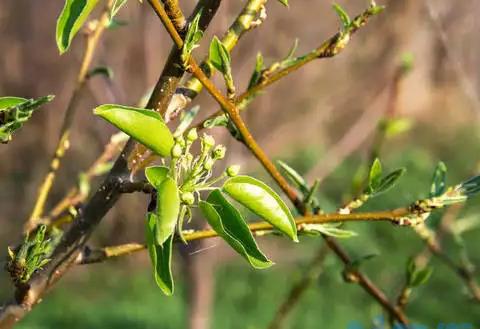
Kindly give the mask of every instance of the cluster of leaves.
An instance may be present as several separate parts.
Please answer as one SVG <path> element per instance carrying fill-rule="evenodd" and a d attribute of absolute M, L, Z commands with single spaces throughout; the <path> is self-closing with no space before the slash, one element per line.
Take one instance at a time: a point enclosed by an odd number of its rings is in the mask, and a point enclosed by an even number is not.
<path fill-rule="evenodd" d="M 156 190 L 156 202 L 155 209 L 147 214 L 146 227 L 146 238 L 154 270 L 154 274 L 157 284 L 165 294 L 172 295 L 174 287 L 171 269 L 172 249 L 176 230 L 179 238 L 185 242 L 183 226 L 185 218 L 191 218 L 192 210 L 197 205 L 210 225 L 226 242 L 255 268 L 267 268 L 273 263 L 259 250 L 254 238 L 244 218 L 234 205 L 227 199 L 230 198 L 271 224 L 274 228 L 294 241 L 298 241 L 296 224 L 290 211 L 283 201 L 270 187 L 254 178 L 247 176 L 238 176 L 239 166 L 230 166 L 219 176 L 212 179 L 212 171 L 216 161 L 224 158 L 226 150 L 224 146 L 215 144 L 213 137 L 206 135 L 199 138 L 195 128 L 185 132 L 183 124 L 172 134 L 158 113 L 150 110 L 108 104 L 95 108 L 94 113 L 103 118 L 133 138 L 164 158 L 162 166 L 146 167 L 145 174 L 148 181 Z M 196 157 L 190 152 L 192 145 L 200 139 L 200 152 Z M 202 201 L 202 191 L 210 191 L 209 195 Z M 214 186 L 223 181 L 220 187 Z"/>
<path fill-rule="evenodd" d="M 6 266 L 7 270 L 16 284 L 26 283 L 34 272 L 40 269 L 50 261 L 50 256 L 61 236 L 60 231 L 53 229 L 47 232 L 47 228 L 45 225 L 41 225 L 31 234 L 26 236 L 24 242 L 15 250 L 8 248 L 9 260 Z"/>
<path fill-rule="evenodd" d="M 0 97 L 0 143 L 7 143 L 12 139 L 12 135 L 17 129 L 21 128 L 26 121 L 30 119 L 34 111 L 42 105 L 52 100 L 54 96 L 50 95 L 34 99 L 27 99 L 19 97 Z"/>

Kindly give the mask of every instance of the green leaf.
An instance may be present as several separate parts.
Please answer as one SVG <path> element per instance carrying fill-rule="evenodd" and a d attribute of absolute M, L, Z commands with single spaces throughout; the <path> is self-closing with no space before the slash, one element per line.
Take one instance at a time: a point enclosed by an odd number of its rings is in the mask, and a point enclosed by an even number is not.
<path fill-rule="evenodd" d="M 261 78 L 261 74 L 263 69 L 264 69 L 264 60 L 262 54 L 259 52 L 257 55 L 256 60 L 255 67 L 251 77 L 248 85 L 248 89 L 250 89 L 257 85 Z"/>
<path fill-rule="evenodd" d="M 342 23 L 343 28 L 344 30 L 348 29 L 351 23 L 351 20 L 349 16 L 343 8 L 338 4 L 333 4 L 333 8 L 339 17 Z"/>
<path fill-rule="evenodd" d="M 406 171 L 406 169 L 405 168 L 401 168 L 392 172 L 386 176 L 382 178 L 378 187 L 375 194 L 377 195 L 381 193 L 383 193 L 387 191 L 394 186 L 401 177 Z"/>
<path fill-rule="evenodd" d="M 111 8 L 110 15 L 110 19 L 114 19 L 113 18 L 118 12 L 127 2 L 127 0 L 114 0 L 113 4 Z"/>
<path fill-rule="evenodd" d="M 12 134 L 17 130 L 22 127 L 25 122 L 30 119 L 34 111 L 42 105 L 53 100 L 54 96 L 50 95 L 48 96 L 40 97 L 36 99 L 26 99 L 18 97 L 0 97 L 0 143 L 6 143 L 12 138 Z"/>
<path fill-rule="evenodd" d="M 172 134 L 167 126 L 164 122 L 159 113 L 151 110 L 137 108 L 111 104 L 105 104 L 94 109 L 94 113 L 106 120 L 124 132 L 156 153 L 165 157 L 169 156 L 174 143 L 174 139 Z"/>
<path fill-rule="evenodd" d="M 281 160 L 276 161 L 278 164 L 285 172 L 290 181 L 305 195 L 309 194 L 310 190 L 310 189 L 307 183 L 303 177 L 294 169 Z"/>
<path fill-rule="evenodd" d="M 204 128 L 225 127 L 227 127 L 229 121 L 228 117 L 224 114 L 221 115 L 205 121 L 203 125 Z"/>
<path fill-rule="evenodd" d="M 373 191 L 377 190 L 380 185 L 381 181 L 382 171 L 382 166 L 380 160 L 376 158 L 373 163 L 370 169 L 369 176 L 369 187 L 371 191 Z"/>
<path fill-rule="evenodd" d="M 212 228 L 236 251 L 249 262 L 251 266 L 257 269 L 262 269 L 270 267 L 273 263 L 260 251 L 256 242 L 244 219 L 238 210 L 223 196 L 219 189 L 210 192 L 206 202 L 200 201 L 199 205 L 203 215 L 204 215 Z"/>
<path fill-rule="evenodd" d="M 314 235 L 325 234 L 323 235 L 331 236 L 337 238 L 349 238 L 354 237 L 358 235 L 356 232 L 342 229 L 338 228 L 338 225 L 332 224 L 306 224 L 302 226 L 302 233 Z"/>
<path fill-rule="evenodd" d="M 169 172 L 169 168 L 162 166 L 150 166 L 152 167 L 147 167 L 145 170 L 145 175 L 148 181 L 155 189 L 159 188 L 159 187 L 163 181 L 167 178 Z"/>
<path fill-rule="evenodd" d="M 193 50 L 198 47 L 198 43 L 203 36 L 203 32 L 199 28 L 199 24 L 202 12 L 200 10 L 189 25 L 187 31 L 184 41 L 184 46 L 183 44 L 181 58 L 184 65 L 186 65 Z"/>
<path fill-rule="evenodd" d="M 391 118 L 393 119 L 389 119 L 382 121 L 381 126 L 384 131 L 387 138 L 391 138 L 395 136 L 403 133 L 409 130 L 412 126 L 412 122 L 410 119 L 406 118 Z"/>
<path fill-rule="evenodd" d="M 229 53 L 227 49 L 223 43 L 215 36 L 214 36 L 210 44 L 209 53 L 209 60 L 212 65 L 220 72 L 226 75 L 228 71 L 231 71 L 230 67 L 231 63 L 231 58 Z"/>
<path fill-rule="evenodd" d="M 479 192 L 480 190 L 480 175 L 471 178 L 461 183 L 458 188 L 456 188 L 461 194 L 467 197 L 469 197 Z"/>
<path fill-rule="evenodd" d="M 439 196 L 445 192 L 446 188 L 446 178 L 447 168 L 444 162 L 439 162 L 436 167 L 432 178 L 432 182 L 430 190 L 430 198 Z"/>
<path fill-rule="evenodd" d="M 159 187 L 155 186 L 157 190 L 157 220 L 155 234 L 156 244 L 161 245 L 174 233 L 177 222 L 180 209 L 180 200 L 178 188 L 175 181 L 171 177 L 167 177 L 160 183 Z"/>
<path fill-rule="evenodd" d="M 67 51 L 70 45 L 72 40 L 87 19 L 92 10 L 94 9 L 98 2 L 98 0 L 66 0 L 64 7 L 57 21 L 56 32 L 56 38 L 57 46 L 61 54 Z"/>
<path fill-rule="evenodd" d="M 19 97 L 15 97 L 8 96 L 4 97 L 0 97 L 0 111 L 7 108 L 15 106 L 25 102 L 29 100 L 28 99 Z"/>
<path fill-rule="evenodd" d="M 247 176 L 237 176 L 229 179 L 225 182 L 222 189 L 235 200 L 268 222 L 281 232 L 290 237 L 293 241 L 298 242 L 296 223 L 289 209 L 283 201 L 272 189 L 262 182 L 251 177 Z"/>
<path fill-rule="evenodd" d="M 278 0 L 280 3 L 286 7 L 289 7 L 288 0 Z"/>
<path fill-rule="evenodd" d="M 172 257 L 173 234 L 162 246 L 155 245 L 155 236 L 157 217 L 154 213 L 147 213 L 146 234 L 146 240 L 152 264 L 155 280 L 158 286 L 165 295 L 169 296 L 173 295 L 174 289 L 174 284 L 171 267 Z"/>

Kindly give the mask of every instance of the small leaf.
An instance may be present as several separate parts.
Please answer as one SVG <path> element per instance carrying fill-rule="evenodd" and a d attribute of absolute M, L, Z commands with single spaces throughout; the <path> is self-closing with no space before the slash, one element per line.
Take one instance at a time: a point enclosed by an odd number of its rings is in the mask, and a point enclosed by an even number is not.
<path fill-rule="evenodd" d="M 344 30 L 348 29 L 351 23 L 351 20 L 349 16 L 343 8 L 338 4 L 333 4 L 333 8 L 339 17 L 342 23 L 343 27 Z"/>
<path fill-rule="evenodd" d="M 86 174 L 82 173 L 80 174 L 79 175 L 79 190 L 80 194 L 87 197 L 90 191 L 90 182 Z"/>
<path fill-rule="evenodd" d="M 172 134 L 164 122 L 159 113 L 152 110 L 143 109 L 111 104 L 105 104 L 94 109 L 94 113 L 106 120 L 124 132 L 156 153 L 165 157 L 169 156 L 174 143 L 174 139 Z"/>
<path fill-rule="evenodd" d="M 25 102 L 29 100 L 28 99 L 19 97 L 5 96 L 7 97 L 0 97 L 0 111 L 3 109 L 7 109 L 7 108 L 15 106 Z"/>
<path fill-rule="evenodd" d="M 409 286 L 413 287 L 417 287 L 424 284 L 428 281 L 431 276 L 433 272 L 433 268 L 429 266 L 422 270 L 416 271 L 413 276 L 411 281 L 409 282 Z"/>
<path fill-rule="evenodd" d="M 172 178 L 168 177 L 161 182 L 159 186 L 154 186 L 157 190 L 157 222 L 155 228 L 155 238 L 156 244 L 161 245 L 174 233 L 177 222 L 180 209 L 180 201 L 179 192 L 175 182 Z"/>
<path fill-rule="evenodd" d="M 169 172 L 169 168 L 162 166 L 150 166 L 152 167 L 147 167 L 145 170 L 145 175 L 148 181 L 156 190 L 167 177 Z"/>
<path fill-rule="evenodd" d="M 229 179 L 225 182 L 222 189 L 235 200 L 271 224 L 277 229 L 288 236 L 294 241 L 298 242 L 296 224 L 290 211 L 283 201 L 272 189 L 262 182 L 251 177 L 247 176 L 237 176 Z"/>
<path fill-rule="evenodd" d="M 107 78 L 111 80 L 113 80 L 114 75 L 113 71 L 110 67 L 106 66 L 97 66 L 88 72 L 87 77 L 90 78 L 91 78 L 97 75 L 102 75 Z"/>
<path fill-rule="evenodd" d="M 57 21 L 56 32 L 56 38 L 57 46 L 61 54 L 68 50 L 72 40 L 87 19 L 92 10 L 94 9 L 98 2 L 98 0 L 65 0 L 65 5 Z"/>
<path fill-rule="evenodd" d="M 403 168 L 396 170 L 387 175 L 387 176 L 383 177 L 376 188 L 370 196 L 377 196 L 381 194 L 382 193 L 386 192 L 393 187 L 405 172 L 406 170 Z"/>
<path fill-rule="evenodd" d="M 127 2 L 127 0 L 114 0 L 113 4 L 111 8 L 110 15 L 110 19 L 114 19 L 113 18 L 118 12 Z"/>
<path fill-rule="evenodd" d="M 174 284 L 171 267 L 173 235 L 161 246 L 155 245 L 155 227 L 157 220 L 155 213 L 147 213 L 146 230 L 146 240 L 152 264 L 155 280 L 158 286 L 165 295 L 169 296 L 173 295 L 174 289 Z"/>
<path fill-rule="evenodd" d="M 204 128 L 225 127 L 227 127 L 229 121 L 228 117 L 224 114 L 223 114 L 210 119 L 205 121 L 203 125 Z"/>
<path fill-rule="evenodd" d="M 286 7 L 289 7 L 288 0 L 278 0 L 280 3 Z"/>
<path fill-rule="evenodd" d="M 292 168 L 284 162 L 280 160 L 276 161 L 280 167 L 284 170 L 287 175 L 287 176 L 292 183 L 305 195 L 309 193 L 310 189 L 307 183 L 303 177 L 294 169 Z"/>
<path fill-rule="evenodd" d="M 26 121 L 30 119 L 34 111 L 42 105 L 53 100 L 54 96 L 50 95 L 48 96 L 40 97 L 36 99 L 26 99 L 18 97 L 0 97 L 0 143 L 8 143 L 11 139 L 14 132 L 23 126 Z"/>
<path fill-rule="evenodd" d="M 250 89 L 257 85 L 260 80 L 262 71 L 264 68 L 264 60 L 262 54 L 259 52 L 257 55 L 256 60 L 255 67 L 251 77 L 248 85 L 248 89 Z"/>
<path fill-rule="evenodd" d="M 209 60 L 212 65 L 221 73 L 226 74 L 230 67 L 231 63 L 231 59 L 230 55 L 228 51 L 222 42 L 215 36 L 214 36 L 210 44 L 209 53 Z"/>
<path fill-rule="evenodd" d="M 338 229 L 338 225 L 322 224 L 306 224 L 302 226 L 302 233 L 313 234 L 322 234 L 333 237 L 338 238 L 349 238 L 354 237 L 358 235 L 356 232 L 348 230 Z"/>
<path fill-rule="evenodd" d="M 251 266 L 258 269 L 262 269 L 270 267 L 273 263 L 260 251 L 257 244 L 244 219 L 238 210 L 232 205 L 228 201 L 219 190 L 214 190 L 209 195 L 206 202 L 200 201 L 199 206 L 210 225 L 230 246 L 249 262 Z"/>
<path fill-rule="evenodd" d="M 457 190 L 463 195 L 467 197 L 469 197 L 479 192 L 480 190 L 480 175 L 471 178 L 461 183 L 456 189 Z"/>
<path fill-rule="evenodd" d="M 202 12 L 200 10 L 189 25 L 187 31 L 182 49 L 181 59 L 182 59 L 184 65 L 186 65 L 188 61 L 192 51 L 197 47 L 198 47 L 198 43 L 203 36 L 203 32 L 199 28 L 199 24 Z"/>
<path fill-rule="evenodd" d="M 412 126 L 412 122 L 410 119 L 406 118 L 392 118 L 394 119 L 389 119 L 385 120 L 380 124 L 383 126 L 381 126 L 384 131 L 387 138 L 391 138 L 395 136 L 403 133 L 409 130 Z"/>
<path fill-rule="evenodd" d="M 367 261 L 372 259 L 378 256 L 380 254 L 370 253 L 372 254 L 367 254 L 354 259 L 355 260 L 352 260 L 350 264 L 351 268 L 358 270 L 361 265 Z"/>
<path fill-rule="evenodd" d="M 439 162 L 437 165 L 432 178 L 432 182 L 430 190 L 430 196 L 431 198 L 439 196 L 445 192 L 446 188 L 446 178 L 447 168 L 444 162 Z"/>
<path fill-rule="evenodd" d="M 370 169 L 369 176 L 369 187 L 371 191 L 373 191 L 377 190 L 380 185 L 382 173 L 382 166 L 380 160 L 376 158 L 373 163 Z"/>

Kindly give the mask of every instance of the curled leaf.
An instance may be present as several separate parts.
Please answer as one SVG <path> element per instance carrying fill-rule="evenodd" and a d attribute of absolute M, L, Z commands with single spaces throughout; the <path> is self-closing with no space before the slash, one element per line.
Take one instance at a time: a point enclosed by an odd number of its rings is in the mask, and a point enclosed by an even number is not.
<path fill-rule="evenodd" d="M 446 176 L 447 168 L 444 162 L 439 162 L 437 165 L 432 178 L 432 182 L 430 190 L 430 197 L 435 197 L 439 196 L 445 192 L 446 186 Z"/>
<path fill-rule="evenodd" d="M 251 177 L 247 176 L 238 176 L 228 179 L 224 184 L 222 190 L 238 202 L 271 224 L 277 229 L 289 237 L 296 242 L 298 241 L 296 224 L 290 211 L 283 201 L 272 189 L 262 182 Z"/>
<path fill-rule="evenodd" d="M 241 214 L 222 194 L 219 189 L 211 192 L 206 201 L 200 201 L 199 205 L 203 215 L 204 215 L 213 229 L 236 251 L 249 262 L 251 266 L 258 269 L 262 269 L 270 267 L 273 263 L 260 251 L 254 238 Z"/>
<path fill-rule="evenodd" d="M 87 19 L 92 10 L 94 9 L 98 2 L 98 0 L 66 0 L 64 7 L 57 21 L 56 32 L 56 38 L 57 46 L 61 54 L 67 51 L 70 45 L 72 40 Z"/>
<path fill-rule="evenodd" d="M 333 8 L 339 17 L 342 23 L 343 29 L 346 30 L 348 29 L 351 23 L 351 20 L 349 16 L 345 10 L 338 4 L 333 4 Z"/>
<path fill-rule="evenodd" d="M 172 253 L 173 235 L 168 238 L 162 246 L 160 246 L 155 243 L 155 227 L 158 220 L 156 214 L 152 213 L 148 213 L 146 223 L 146 240 L 152 264 L 155 282 L 165 295 L 169 296 L 173 295 L 174 289 L 174 284 L 171 267 L 172 257 Z"/>
<path fill-rule="evenodd" d="M 174 233 L 177 222 L 180 209 L 180 199 L 177 186 L 174 180 L 167 176 L 156 189 L 157 189 L 157 221 L 155 229 L 155 240 L 158 245 L 162 245 Z"/>
<path fill-rule="evenodd" d="M 172 134 L 164 122 L 159 113 L 151 110 L 137 108 L 111 104 L 105 104 L 94 109 L 94 113 L 106 120 L 124 132 L 156 153 L 164 157 L 169 156 L 174 143 L 174 139 Z"/>
<path fill-rule="evenodd" d="M 317 235 L 322 234 L 333 237 L 338 238 L 349 238 L 359 235 L 355 232 L 338 228 L 338 225 L 324 224 L 306 224 L 302 226 L 302 233 L 313 235 Z"/>
<path fill-rule="evenodd" d="M 310 189 L 307 183 L 303 177 L 294 169 L 281 160 L 276 161 L 278 164 L 285 172 L 290 181 L 295 184 L 296 187 L 304 194 L 308 194 L 310 190 Z"/>
<path fill-rule="evenodd" d="M 152 167 L 147 167 L 145 170 L 145 175 L 148 181 L 153 187 L 157 189 L 165 179 L 166 179 L 169 172 L 169 168 L 162 166 L 150 166 Z"/>

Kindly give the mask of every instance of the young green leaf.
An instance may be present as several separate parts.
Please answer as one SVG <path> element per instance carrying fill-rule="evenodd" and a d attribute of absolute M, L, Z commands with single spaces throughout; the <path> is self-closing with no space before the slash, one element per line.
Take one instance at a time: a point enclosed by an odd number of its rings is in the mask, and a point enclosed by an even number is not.
<path fill-rule="evenodd" d="M 172 134 L 167 126 L 164 122 L 159 113 L 152 110 L 143 109 L 111 104 L 105 104 L 94 109 L 94 113 L 106 120 L 124 132 L 156 153 L 165 157 L 169 156 L 174 143 L 174 139 Z"/>
<path fill-rule="evenodd" d="M 198 47 L 198 43 L 203 36 L 203 32 L 199 28 L 199 24 L 202 12 L 200 10 L 189 25 L 187 31 L 184 41 L 184 44 L 182 48 L 181 59 L 185 67 L 193 50 Z"/>
<path fill-rule="evenodd" d="M 383 193 L 387 191 L 394 186 L 401 177 L 405 172 L 406 170 L 405 168 L 401 168 L 394 171 L 382 178 L 378 187 L 375 194 L 377 195 L 381 193 Z"/>
<path fill-rule="evenodd" d="M 436 167 L 432 178 L 432 182 L 430 190 L 430 196 L 431 198 L 439 196 L 445 192 L 446 186 L 446 178 L 447 168 L 444 162 L 439 162 Z"/>
<path fill-rule="evenodd" d="M 380 160 L 376 158 L 373 163 L 370 169 L 369 176 L 369 187 L 371 191 L 373 191 L 377 190 L 380 184 L 382 175 L 382 166 Z"/>
<path fill-rule="evenodd" d="M 259 52 L 257 55 L 256 60 L 255 67 L 248 84 L 248 89 L 250 89 L 257 85 L 260 80 L 262 71 L 264 68 L 264 60 L 262 54 Z"/>
<path fill-rule="evenodd" d="M 57 46 L 61 54 L 67 51 L 70 45 L 72 40 L 87 19 L 92 10 L 94 9 L 98 2 L 98 0 L 65 0 L 65 5 L 57 21 L 56 32 L 56 38 Z"/>
<path fill-rule="evenodd" d="M 180 209 L 180 200 L 178 188 L 175 181 L 171 177 L 166 177 L 157 188 L 157 222 L 155 228 L 155 237 L 157 245 L 162 245 L 174 233 L 177 222 Z"/>
<path fill-rule="evenodd" d="M 114 0 L 113 4 L 110 11 L 110 19 L 114 19 L 113 18 L 118 12 L 127 2 L 127 0 Z"/>
<path fill-rule="evenodd" d="M 333 8 L 339 17 L 342 23 L 343 29 L 346 30 L 348 29 L 351 23 L 351 20 L 349 16 L 343 8 L 338 4 L 333 4 Z"/>
<path fill-rule="evenodd" d="M 7 143 L 12 138 L 12 134 L 17 130 L 22 127 L 25 122 L 31 117 L 34 111 L 42 105 L 53 100 L 54 96 L 50 95 L 48 96 L 40 97 L 36 99 L 26 99 L 18 97 L 0 97 L 0 143 Z"/>
<path fill-rule="evenodd" d="M 294 169 L 292 168 L 284 162 L 280 160 L 276 161 L 280 167 L 284 170 L 287 175 L 287 176 L 292 183 L 305 195 L 309 194 L 310 189 L 307 183 L 303 177 Z"/>
<path fill-rule="evenodd" d="M 215 36 L 214 36 L 210 44 L 209 53 L 209 60 L 212 65 L 220 72 L 226 75 L 228 71 L 231 71 L 230 64 L 231 66 L 231 58 L 229 53 L 227 49 L 223 43 Z"/>
<path fill-rule="evenodd" d="M 273 263 L 260 251 L 254 238 L 240 212 L 223 196 L 219 189 L 211 192 L 206 201 L 200 201 L 199 205 L 203 215 L 204 215 L 213 229 L 236 251 L 249 262 L 251 266 L 258 269 L 262 269 L 270 267 Z"/>
<path fill-rule="evenodd" d="M 174 289 L 174 284 L 171 267 L 172 257 L 172 251 L 173 235 L 169 237 L 161 247 L 155 243 L 155 226 L 158 220 L 156 214 L 152 213 L 147 213 L 146 232 L 146 240 L 152 264 L 155 280 L 158 286 L 165 295 L 169 296 L 173 295 Z"/>
<path fill-rule="evenodd" d="M 28 99 L 19 97 L 5 96 L 7 97 L 0 97 L 0 112 L 5 109 L 18 105 L 27 101 L 28 101 Z"/>
<path fill-rule="evenodd" d="M 147 167 L 145 170 L 145 175 L 149 183 L 156 189 L 158 189 L 163 181 L 167 178 L 169 172 L 169 168 L 162 166 L 150 166 L 152 167 Z"/>
<path fill-rule="evenodd" d="M 237 176 L 229 179 L 225 182 L 222 188 L 225 192 L 235 200 L 271 224 L 277 229 L 288 236 L 294 241 L 298 242 L 296 224 L 290 211 L 283 201 L 272 189 L 262 182 L 248 176 Z"/>
<path fill-rule="evenodd" d="M 280 3 L 286 7 L 289 7 L 288 0 L 278 0 Z"/>

